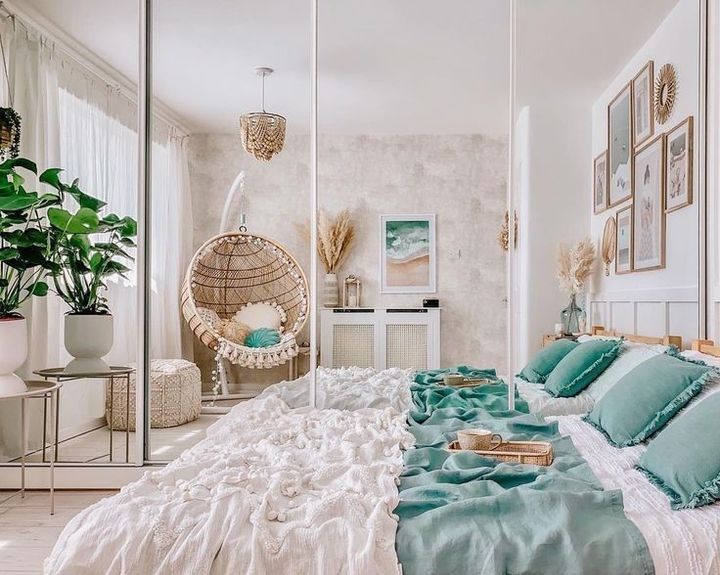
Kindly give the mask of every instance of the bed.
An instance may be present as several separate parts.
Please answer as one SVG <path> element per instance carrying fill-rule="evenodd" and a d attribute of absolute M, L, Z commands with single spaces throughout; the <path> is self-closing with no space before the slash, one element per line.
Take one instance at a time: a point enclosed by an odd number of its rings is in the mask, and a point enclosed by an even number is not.
<path fill-rule="evenodd" d="M 537 567 L 553 561 L 559 549 L 579 554 L 596 569 L 556 569 L 552 572 L 603 572 L 617 561 L 633 561 L 645 551 L 651 558 L 637 572 L 680 575 L 720 574 L 720 504 L 679 512 L 670 510 L 667 498 L 632 468 L 645 447 L 616 449 L 576 414 L 545 418 L 532 413 L 508 412 L 501 385 L 481 386 L 489 401 L 477 402 L 467 390 L 451 390 L 432 385 L 419 389 L 409 370 L 349 369 L 318 371 L 318 409 L 306 407 L 307 389 L 302 380 L 274 385 L 254 400 L 237 406 L 208 431 L 208 437 L 165 468 L 152 471 L 119 493 L 84 510 L 66 526 L 45 565 L 45 573 L 380 573 L 430 573 L 428 558 L 436 555 L 472 561 L 469 572 L 502 573 L 523 552 L 528 566 L 511 572 L 551 572 Z M 558 456 L 552 469 L 496 464 L 473 454 L 450 455 L 443 449 L 456 430 L 480 421 L 508 436 L 552 437 Z M 476 529 L 488 529 L 496 538 L 475 534 L 481 544 L 469 545 L 470 539 L 445 542 L 442 551 L 432 546 L 433 537 L 444 530 L 431 514 L 418 548 L 417 518 L 437 504 L 443 490 L 453 505 L 464 506 L 459 489 L 490 488 L 490 508 L 509 497 L 521 520 L 510 523 L 484 521 L 478 514 Z M 464 535 L 474 533 L 450 508 L 445 518 Z M 599 537 L 593 522 L 606 515 L 606 531 Z M 537 521 L 529 520 L 529 508 L 540 510 L 552 503 Z M 455 392 L 468 405 L 447 402 Z M 523 483 L 528 502 L 514 494 Z M 418 404 L 432 397 L 432 410 Z M 414 417 L 423 427 L 407 427 Z M 539 499 L 543 485 L 553 487 Z M 428 457 L 441 459 L 434 469 Z M 619 567 L 614 572 L 636 572 Z M 407 559 L 410 552 L 420 563 Z M 520 408 L 528 404 L 519 396 Z"/>

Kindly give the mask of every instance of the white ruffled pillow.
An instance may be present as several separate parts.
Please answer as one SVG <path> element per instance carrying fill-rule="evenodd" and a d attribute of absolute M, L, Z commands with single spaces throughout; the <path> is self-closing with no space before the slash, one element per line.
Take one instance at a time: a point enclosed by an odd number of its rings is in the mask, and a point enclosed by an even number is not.
<path fill-rule="evenodd" d="M 282 325 L 287 319 L 285 311 L 275 302 L 264 302 L 260 303 L 250 303 L 245 305 L 233 316 L 232 320 L 237 323 L 246 325 L 252 330 L 263 328 L 275 329 L 279 332 L 283 331 Z"/>
<path fill-rule="evenodd" d="M 646 360 L 668 351 L 669 347 L 664 345 L 656 344 L 658 345 L 645 344 L 625 341 L 621 347 L 620 352 L 614 362 L 585 390 L 595 402 L 599 401 L 605 394 L 610 389 L 624 376 Z"/>

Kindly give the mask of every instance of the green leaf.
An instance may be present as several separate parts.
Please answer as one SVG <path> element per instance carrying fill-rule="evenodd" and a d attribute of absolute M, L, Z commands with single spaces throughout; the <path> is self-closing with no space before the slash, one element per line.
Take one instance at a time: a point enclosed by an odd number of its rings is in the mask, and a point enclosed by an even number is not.
<path fill-rule="evenodd" d="M 131 237 L 137 236 L 137 223 L 135 219 L 128 217 L 122 218 L 123 225 L 120 231 L 122 236 L 126 238 Z"/>
<path fill-rule="evenodd" d="M 35 246 L 44 247 L 47 243 L 47 233 L 36 228 L 29 228 L 25 230 L 15 230 L 11 232 L 7 232 L 0 234 L 5 241 L 17 247 L 26 247 Z"/>
<path fill-rule="evenodd" d="M 9 283 L 9 280 L 5 278 L 0 277 L 0 289 L 8 287 Z"/>
<path fill-rule="evenodd" d="M 47 283 L 40 281 L 35 284 L 32 290 L 32 294 L 36 296 L 42 297 L 46 296 L 49 290 Z"/>
<path fill-rule="evenodd" d="M 37 165 L 32 161 L 28 159 L 24 158 L 12 158 L 3 162 L 0 166 L 0 171 L 10 171 L 16 168 L 20 167 L 25 169 L 37 175 Z"/>
<path fill-rule="evenodd" d="M 52 226 L 69 234 L 88 234 L 98 232 L 99 219 L 96 213 L 92 210 L 88 208 L 80 208 L 76 214 L 72 214 L 66 210 L 59 208 L 49 208 L 47 214 L 48 218 Z"/>
<path fill-rule="evenodd" d="M 66 186 L 60 181 L 59 174 L 64 170 L 60 168 L 49 168 L 40 174 L 39 179 L 40 182 L 47 184 L 60 191 L 64 191 Z"/>
<path fill-rule="evenodd" d="M 9 247 L 5 247 L 0 249 L 0 261 L 6 262 L 6 261 L 14 259 L 20 257 L 20 253 L 17 248 Z"/>
<path fill-rule="evenodd" d="M 104 262 L 104 258 L 100 253 L 96 252 L 90 259 L 90 268 L 93 273 L 97 274 Z"/>
<path fill-rule="evenodd" d="M 81 208 L 87 208 L 97 213 L 102 208 L 107 204 L 105 202 L 83 192 L 78 186 L 78 181 L 77 179 L 70 185 L 72 186 L 66 188 L 66 192 L 72 196 L 77 201 Z"/>
<path fill-rule="evenodd" d="M 10 196 L 0 196 L 0 211 L 10 212 L 26 210 L 34 205 L 38 201 L 38 197 L 36 193 L 26 194 L 18 194 Z"/>

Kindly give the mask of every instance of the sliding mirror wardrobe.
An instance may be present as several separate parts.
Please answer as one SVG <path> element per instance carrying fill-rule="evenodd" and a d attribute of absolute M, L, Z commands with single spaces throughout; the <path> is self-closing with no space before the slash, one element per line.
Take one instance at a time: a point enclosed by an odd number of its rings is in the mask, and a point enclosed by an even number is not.
<path fill-rule="evenodd" d="M 509 48 L 510 12 L 503 3 L 456 0 L 444 5 L 442 21 L 438 21 L 436 3 L 415 1 L 347 3 L 318 0 L 318 270 L 319 364 L 324 368 L 351 367 L 351 371 L 318 371 L 318 405 L 323 408 L 324 389 L 344 383 L 331 380 L 338 377 L 358 377 L 363 370 L 392 368 L 422 370 L 461 365 L 504 369 L 506 358 L 506 254 L 498 239 L 505 215 L 508 156 Z"/>
<path fill-rule="evenodd" d="M 0 54 L 2 58 L 0 148 L 4 203 L 0 206 L 2 243 L 0 270 L 0 299 L 2 307 L 3 357 L 13 359 L 10 369 L 18 373 L 16 399 L 0 400 L 0 458 L 3 478 L 19 484 L 21 462 L 27 463 L 28 485 L 47 486 L 47 466 L 56 461 L 59 467 L 129 465 L 138 457 L 133 438 L 117 420 L 118 412 L 126 407 L 128 382 L 133 380 L 138 357 L 136 246 L 138 203 L 137 166 L 138 2 L 131 0 L 98 3 L 65 1 L 26 0 L 3 2 L 0 11 Z M 10 378 L 3 375 L 2 396 L 13 395 Z M 63 469 L 59 476 L 69 477 L 70 469 Z"/>
<path fill-rule="evenodd" d="M 146 404 L 146 459 L 167 462 L 205 437 L 206 430 L 227 415 L 227 424 L 247 417 L 248 400 L 260 394 L 294 396 L 296 406 L 307 402 L 309 347 L 308 319 L 310 291 L 307 272 L 310 259 L 310 84 L 311 30 L 310 3 L 247 2 L 235 4 L 217 0 L 201 3 L 155 0 L 151 16 L 152 50 L 150 57 L 152 83 L 148 212 L 149 285 L 148 300 L 149 341 Z"/>
<path fill-rule="evenodd" d="M 580 11 L 572 0 L 548 3 L 520 0 L 516 2 L 515 83 L 513 139 L 513 174 L 518 247 L 515 300 L 519 309 L 516 323 L 518 363 L 523 365 L 540 347 L 557 338 L 594 330 L 660 338 L 669 335 L 681 336 L 685 346 L 705 334 L 705 287 L 704 238 L 705 186 L 704 36 L 705 2 L 694 0 L 584 2 Z"/>

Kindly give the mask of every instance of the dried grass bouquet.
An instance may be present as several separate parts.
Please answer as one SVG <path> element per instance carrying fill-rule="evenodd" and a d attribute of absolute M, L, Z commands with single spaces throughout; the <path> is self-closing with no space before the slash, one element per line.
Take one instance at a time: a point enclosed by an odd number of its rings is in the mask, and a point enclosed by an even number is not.
<path fill-rule="evenodd" d="M 318 215 L 318 232 L 317 251 L 319 259 L 327 274 L 336 273 L 348 256 L 355 239 L 355 229 L 349 210 L 345 209 L 339 213 L 333 218 L 321 209 Z M 309 242 L 310 230 L 308 222 L 298 226 L 301 235 Z"/>
<path fill-rule="evenodd" d="M 557 275 L 560 289 L 572 296 L 574 296 L 584 291 L 593 270 L 593 266 L 596 254 L 594 245 L 590 238 L 582 239 L 575 247 L 571 248 L 561 244 L 559 248 L 559 252 L 557 264 Z"/>

